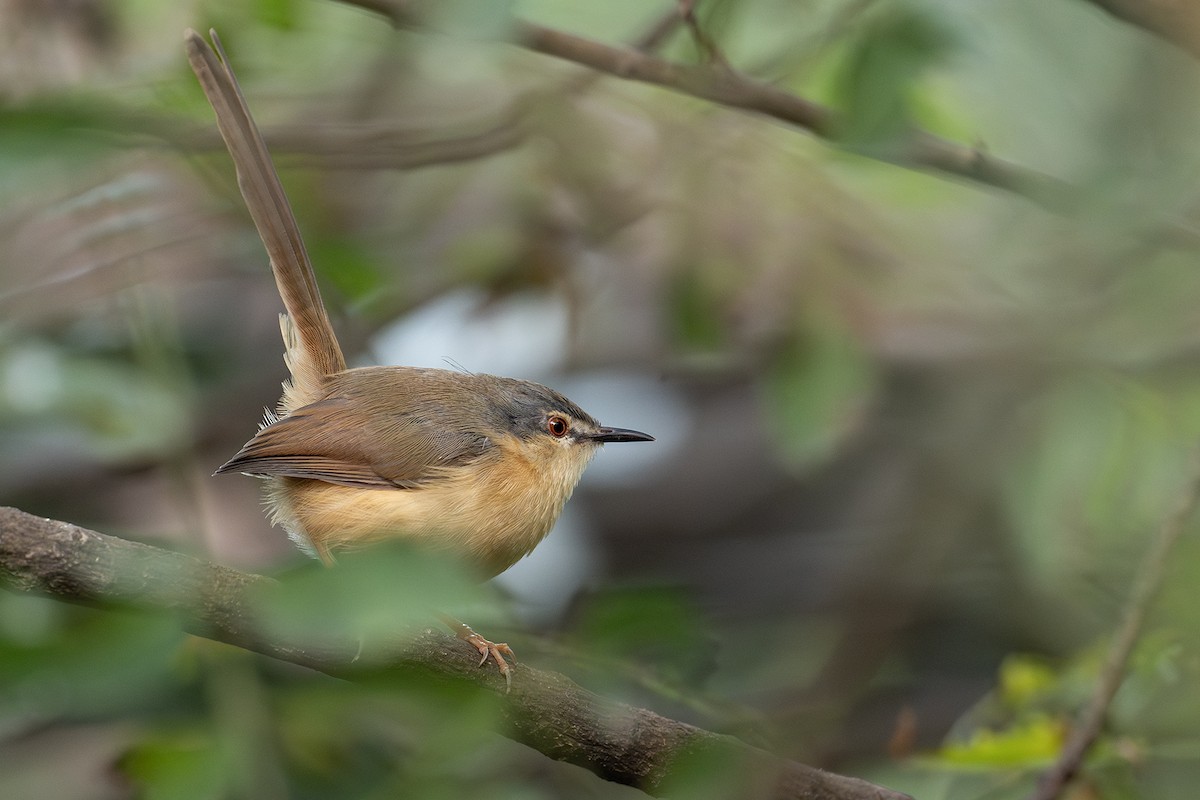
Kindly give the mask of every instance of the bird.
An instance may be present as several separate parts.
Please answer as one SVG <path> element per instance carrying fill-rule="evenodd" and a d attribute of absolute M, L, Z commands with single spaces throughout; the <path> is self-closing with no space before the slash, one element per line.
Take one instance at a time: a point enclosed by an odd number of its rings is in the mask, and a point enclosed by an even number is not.
<path fill-rule="evenodd" d="M 188 60 L 215 114 L 218 128 L 236 168 L 239 189 L 266 250 L 284 309 L 279 321 L 289 375 L 275 409 L 267 412 L 256 434 L 215 473 L 242 473 L 262 479 L 269 516 L 304 550 L 332 567 L 336 552 L 399 537 L 462 557 L 482 581 L 502 572 L 530 552 L 550 531 L 591 459 L 604 443 L 651 441 L 655 438 L 639 431 L 605 426 L 561 393 L 532 381 L 460 371 L 409 366 L 348 367 L 323 301 L 300 230 L 269 153 L 216 31 L 210 29 L 211 44 L 191 28 L 184 34 Z M 479 652 L 481 667 L 490 657 L 511 688 L 510 646 L 489 641 L 460 621 L 440 615 L 456 634 Z"/>

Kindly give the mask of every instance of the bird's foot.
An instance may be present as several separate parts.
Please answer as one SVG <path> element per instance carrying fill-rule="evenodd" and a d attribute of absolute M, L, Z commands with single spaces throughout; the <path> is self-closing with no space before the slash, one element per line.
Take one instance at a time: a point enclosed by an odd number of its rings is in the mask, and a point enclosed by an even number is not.
<path fill-rule="evenodd" d="M 514 652 L 507 643 L 494 643 L 481 636 L 468 628 L 469 633 L 461 637 L 468 643 L 475 647 L 481 655 L 479 666 L 483 665 L 490 657 L 495 663 L 500 674 L 504 676 L 506 683 L 506 694 L 511 688 L 511 669 L 505 657 L 516 661 Z"/>
<path fill-rule="evenodd" d="M 516 663 L 515 654 L 507 643 L 496 643 L 487 639 L 473 630 L 466 624 L 452 618 L 443 618 L 446 623 L 458 637 L 472 646 L 478 651 L 481 657 L 478 666 L 483 666 L 490 658 L 494 661 L 500 674 L 504 677 L 506 684 L 506 693 L 510 692 L 512 681 L 511 668 L 506 658 Z"/>

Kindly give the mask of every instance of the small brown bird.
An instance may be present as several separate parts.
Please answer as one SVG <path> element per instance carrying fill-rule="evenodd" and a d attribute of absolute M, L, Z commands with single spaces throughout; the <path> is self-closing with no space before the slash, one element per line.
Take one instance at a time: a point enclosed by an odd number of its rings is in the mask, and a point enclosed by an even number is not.
<path fill-rule="evenodd" d="M 313 269 L 279 178 L 215 31 L 210 31 L 215 49 L 192 29 L 184 34 L 189 61 L 214 109 L 219 129 L 235 164 L 242 195 L 265 246 L 286 311 L 280 318 L 289 375 L 275 413 L 270 413 L 256 435 L 217 472 L 239 472 L 263 478 L 272 520 L 328 565 L 333 562 L 332 551 L 395 537 L 410 537 L 427 546 L 452 550 L 466 558 L 485 579 L 500 573 L 531 551 L 550 530 L 594 453 L 606 442 L 653 441 L 653 437 L 636 431 L 605 427 L 557 391 L 528 381 L 477 374 L 399 366 L 348 369 L 319 292 Z M 507 644 L 490 642 L 460 622 L 446 618 L 456 634 L 480 650 L 482 664 L 491 656 L 508 682 L 512 680 L 504 656 L 513 657 Z"/>

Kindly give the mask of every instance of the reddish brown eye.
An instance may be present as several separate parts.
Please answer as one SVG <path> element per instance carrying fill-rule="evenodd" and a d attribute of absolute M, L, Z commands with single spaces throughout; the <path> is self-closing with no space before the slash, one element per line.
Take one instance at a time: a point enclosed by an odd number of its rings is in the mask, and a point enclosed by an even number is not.
<path fill-rule="evenodd" d="M 566 419 L 560 416 L 555 415 L 548 418 L 547 423 L 547 429 L 550 434 L 557 438 L 561 438 L 566 435 L 569 429 L 569 425 Z"/>

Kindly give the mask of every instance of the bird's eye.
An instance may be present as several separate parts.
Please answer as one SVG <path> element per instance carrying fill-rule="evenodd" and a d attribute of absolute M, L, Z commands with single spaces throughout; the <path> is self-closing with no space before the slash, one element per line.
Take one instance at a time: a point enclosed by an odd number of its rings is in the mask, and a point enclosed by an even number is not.
<path fill-rule="evenodd" d="M 569 427 L 569 423 L 564 417 L 557 415 L 553 415 L 548 418 L 546 426 L 549 433 L 556 438 L 562 438 L 568 433 Z"/>

